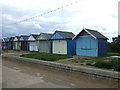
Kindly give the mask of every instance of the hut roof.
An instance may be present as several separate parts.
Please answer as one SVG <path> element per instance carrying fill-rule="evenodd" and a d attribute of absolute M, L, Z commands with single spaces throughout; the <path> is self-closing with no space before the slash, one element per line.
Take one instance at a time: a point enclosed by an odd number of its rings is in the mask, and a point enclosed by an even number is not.
<path fill-rule="evenodd" d="M 15 37 L 10 37 L 9 41 L 13 41 Z"/>
<path fill-rule="evenodd" d="M 84 28 L 80 33 L 76 35 L 73 39 L 76 39 L 81 33 L 82 32 L 84 31 L 87 32 L 87 33 L 95 38 L 100 39 L 109 39 L 96 30 L 92 30 L 90 29 Z"/>
<path fill-rule="evenodd" d="M 44 36 L 48 39 L 52 34 L 53 33 L 40 33 L 45 35 Z"/>
<path fill-rule="evenodd" d="M 66 39 L 69 38 L 73 38 L 75 36 L 72 32 L 62 31 L 57 31 L 60 32 Z"/>
<path fill-rule="evenodd" d="M 40 33 L 40 34 L 37 39 L 38 39 L 39 41 L 39 36 L 44 35 L 45 38 L 44 39 L 40 39 L 41 40 L 45 40 L 49 39 L 52 34 L 53 33 Z"/>
<path fill-rule="evenodd" d="M 62 36 L 62 38 L 60 37 L 55 38 L 56 39 L 72 39 L 75 35 L 71 32 L 65 31 L 57 31 L 48 39 L 55 39 L 53 38 L 52 37 L 57 33 L 61 36 Z"/>
<path fill-rule="evenodd" d="M 18 40 L 19 40 L 21 36 L 16 36 Z"/>
<path fill-rule="evenodd" d="M 40 35 L 36 34 L 30 34 L 35 38 L 33 39 L 38 39 L 36 38 Z"/>
<path fill-rule="evenodd" d="M 22 40 L 28 40 L 28 37 L 30 37 L 26 35 L 22 35 L 20 36 L 24 39 Z"/>

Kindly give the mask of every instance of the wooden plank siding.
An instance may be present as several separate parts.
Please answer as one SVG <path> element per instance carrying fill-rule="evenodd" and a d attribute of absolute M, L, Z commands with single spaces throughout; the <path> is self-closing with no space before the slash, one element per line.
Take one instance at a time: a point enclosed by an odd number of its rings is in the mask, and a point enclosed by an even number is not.
<path fill-rule="evenodd" d="M 52 40 L 52 53 L 57 54 L 67 54 L 72 55 L 70 54 L 75 54 L 76 46 L 76 40 L 72 40 L 72 39 L 74 36 L 75 35 L 71 32 L 61 31 L 58 31 L 54 32 L 54 34 L 48 39 Z"/>
<path fill-rule="evenodd" d="M 96 30 L 92 30 L 84 28 L 80 33 L 76 35 L 73 39 L 76 40 L 76 55 L 85 56 L 90 56 L 94 57 L 99 56 L 103 56 L 107 54 L 107 38 L 103 35 L 97 31 Z"/>
<path fill-rule="evenodd" d="M 47 39 L 49 39 L 49 37 L 53 34 L 49 33 L 40 33 L 40 34 L 37 39 L 38 43 L 38 51 L 41 53 L 52 53 L 52 41 Z"/>

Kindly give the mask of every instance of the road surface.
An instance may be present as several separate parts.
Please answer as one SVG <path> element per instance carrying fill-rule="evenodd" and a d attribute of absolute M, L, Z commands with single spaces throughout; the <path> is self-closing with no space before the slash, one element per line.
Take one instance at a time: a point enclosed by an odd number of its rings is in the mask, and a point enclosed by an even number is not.
<path fill-rule="evenodd" d="M 3 83 L 2 87 L 5 88 L 117 88 L 118 86 L 118 82 L 110 80 L 108 80 L 91 76 L 82 74 L 75 72 L 69 72 L 55 69 L 35 64 L 25 63 L 15 61 L 11 60 L 7 59 L 9 60 L 3 58 L 2 63 L 3 61 L 3 68 L 2 66 L 3 74 Z"/>

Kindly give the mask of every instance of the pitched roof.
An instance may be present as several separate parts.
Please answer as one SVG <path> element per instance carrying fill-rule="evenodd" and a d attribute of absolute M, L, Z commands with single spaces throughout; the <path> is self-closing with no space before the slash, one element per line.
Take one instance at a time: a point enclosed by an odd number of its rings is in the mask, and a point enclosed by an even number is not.
<path fill-rule="evenodd" d="M 72 32 L 62 31 L 56 31 L 59 32 L 67 39 L 70 39 L 74 37 L 75 36 Z"/>
<path fill-rule="evenodd" d="M 100 39 L 109 39 L 103 35 L 99 32 L 98 31 L 85 28 L 81 31 L 81 32 L 72 39 L 78 38 L 76 37 L 79 35 L 81 35 L 79 34 L 83 31 L 87 32 L 87 33 L 95 38 Z"/>
<path fill-rule="evenodd" d="M 9 38 L 5 38 L 5 41 L 9 41 L 11 39 Z"/>
<path fill-rule="evenodd" d="M 21 36 L 16 36 L 18 40 L 19 40 Z"/>
<path fill-rule="evenodd" d="M 25 35 L 21 35 L 21 36 L 24 40 L 28 40 L 28 37 L 30 36 Z"/>
<path fill-rule="evenodd" d="M 15 37 L 10 37 L 9 41 L 13 41 Z"/>
<path fill-rule="evenodd" d="M 85 29 L 97 38 L 102 39 L 107 39 L 107 37 L 106 37 L 99 32 L 94 30 L 87 29 Z"/>
<path fill-rule="evenodd" d="M 31 34 L 36 40 L 39 35 L 37 34 Z"/>
<path fill-rule="evenodd" d="M 7 38 L 4 38 L 5 41 L 7 41 Z"/>
<path fill-rule="evenodd" d="M 52 34 L 53 33 L 40 33 L 40 34 L 37 39 L 38 40 L 45 40 L 49 39 Z M 44 38 L 40 39 L 38 38 L 42 35 L 44 35 Z"/>
<path fill-rule="evenodd" d="M 3 37 L 2 42 L 5 42 L 5 38 L 4 39 Z"/>
<path fill-rule="evenodd" d="M 45 35 L 44 36 L 48 39 L 52 34 L 53 33 L 40 33 Z"/>

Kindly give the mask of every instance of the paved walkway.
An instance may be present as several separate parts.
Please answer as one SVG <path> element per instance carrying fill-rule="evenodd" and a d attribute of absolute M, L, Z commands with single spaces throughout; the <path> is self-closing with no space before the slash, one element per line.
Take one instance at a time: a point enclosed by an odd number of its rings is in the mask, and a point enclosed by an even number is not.
<path fill-rule="evenodd" d="M 7 58 L 13 60 L 19 61 L 22 62 L 27 62 L 37 64 L 43 65 L 56 68 L 61 69 L 72 71 L 79 72 L 84 72 L 85 73 L 94 75 L 99 76 L 111 78 L 118 79 L 119 78 L 120 79 L 119 75 L 118 77 L 118 72 L 116 71 L 105 70 L 96 68 L 93 68 L 91 67 L 92 68 L 88 67 L 90 68 L 82 66 L 78 66 L 67 64 L 59 63 L 55 62 L 51 62 L 42 60 L 38 60 L 34 59 L 26 58 L 15 56 L 7 55 L 3 55 L 3 57 L 7 59 Z"/>
<path fill-rule="evenodd" d="M 36 64 L 29 63 L 25 63 L 11 60 L 9 58 L 7 59 L 3 58 L 3 88 L 117 88 L 118 86 L 118 82 L 110 80 L 106 80 L 101 78 L 97 78 L 95 77 L 82 74 L 74 72 L 66 72 L 61 70 L 57 70 L 52 68 L 50 68 Z"/>

